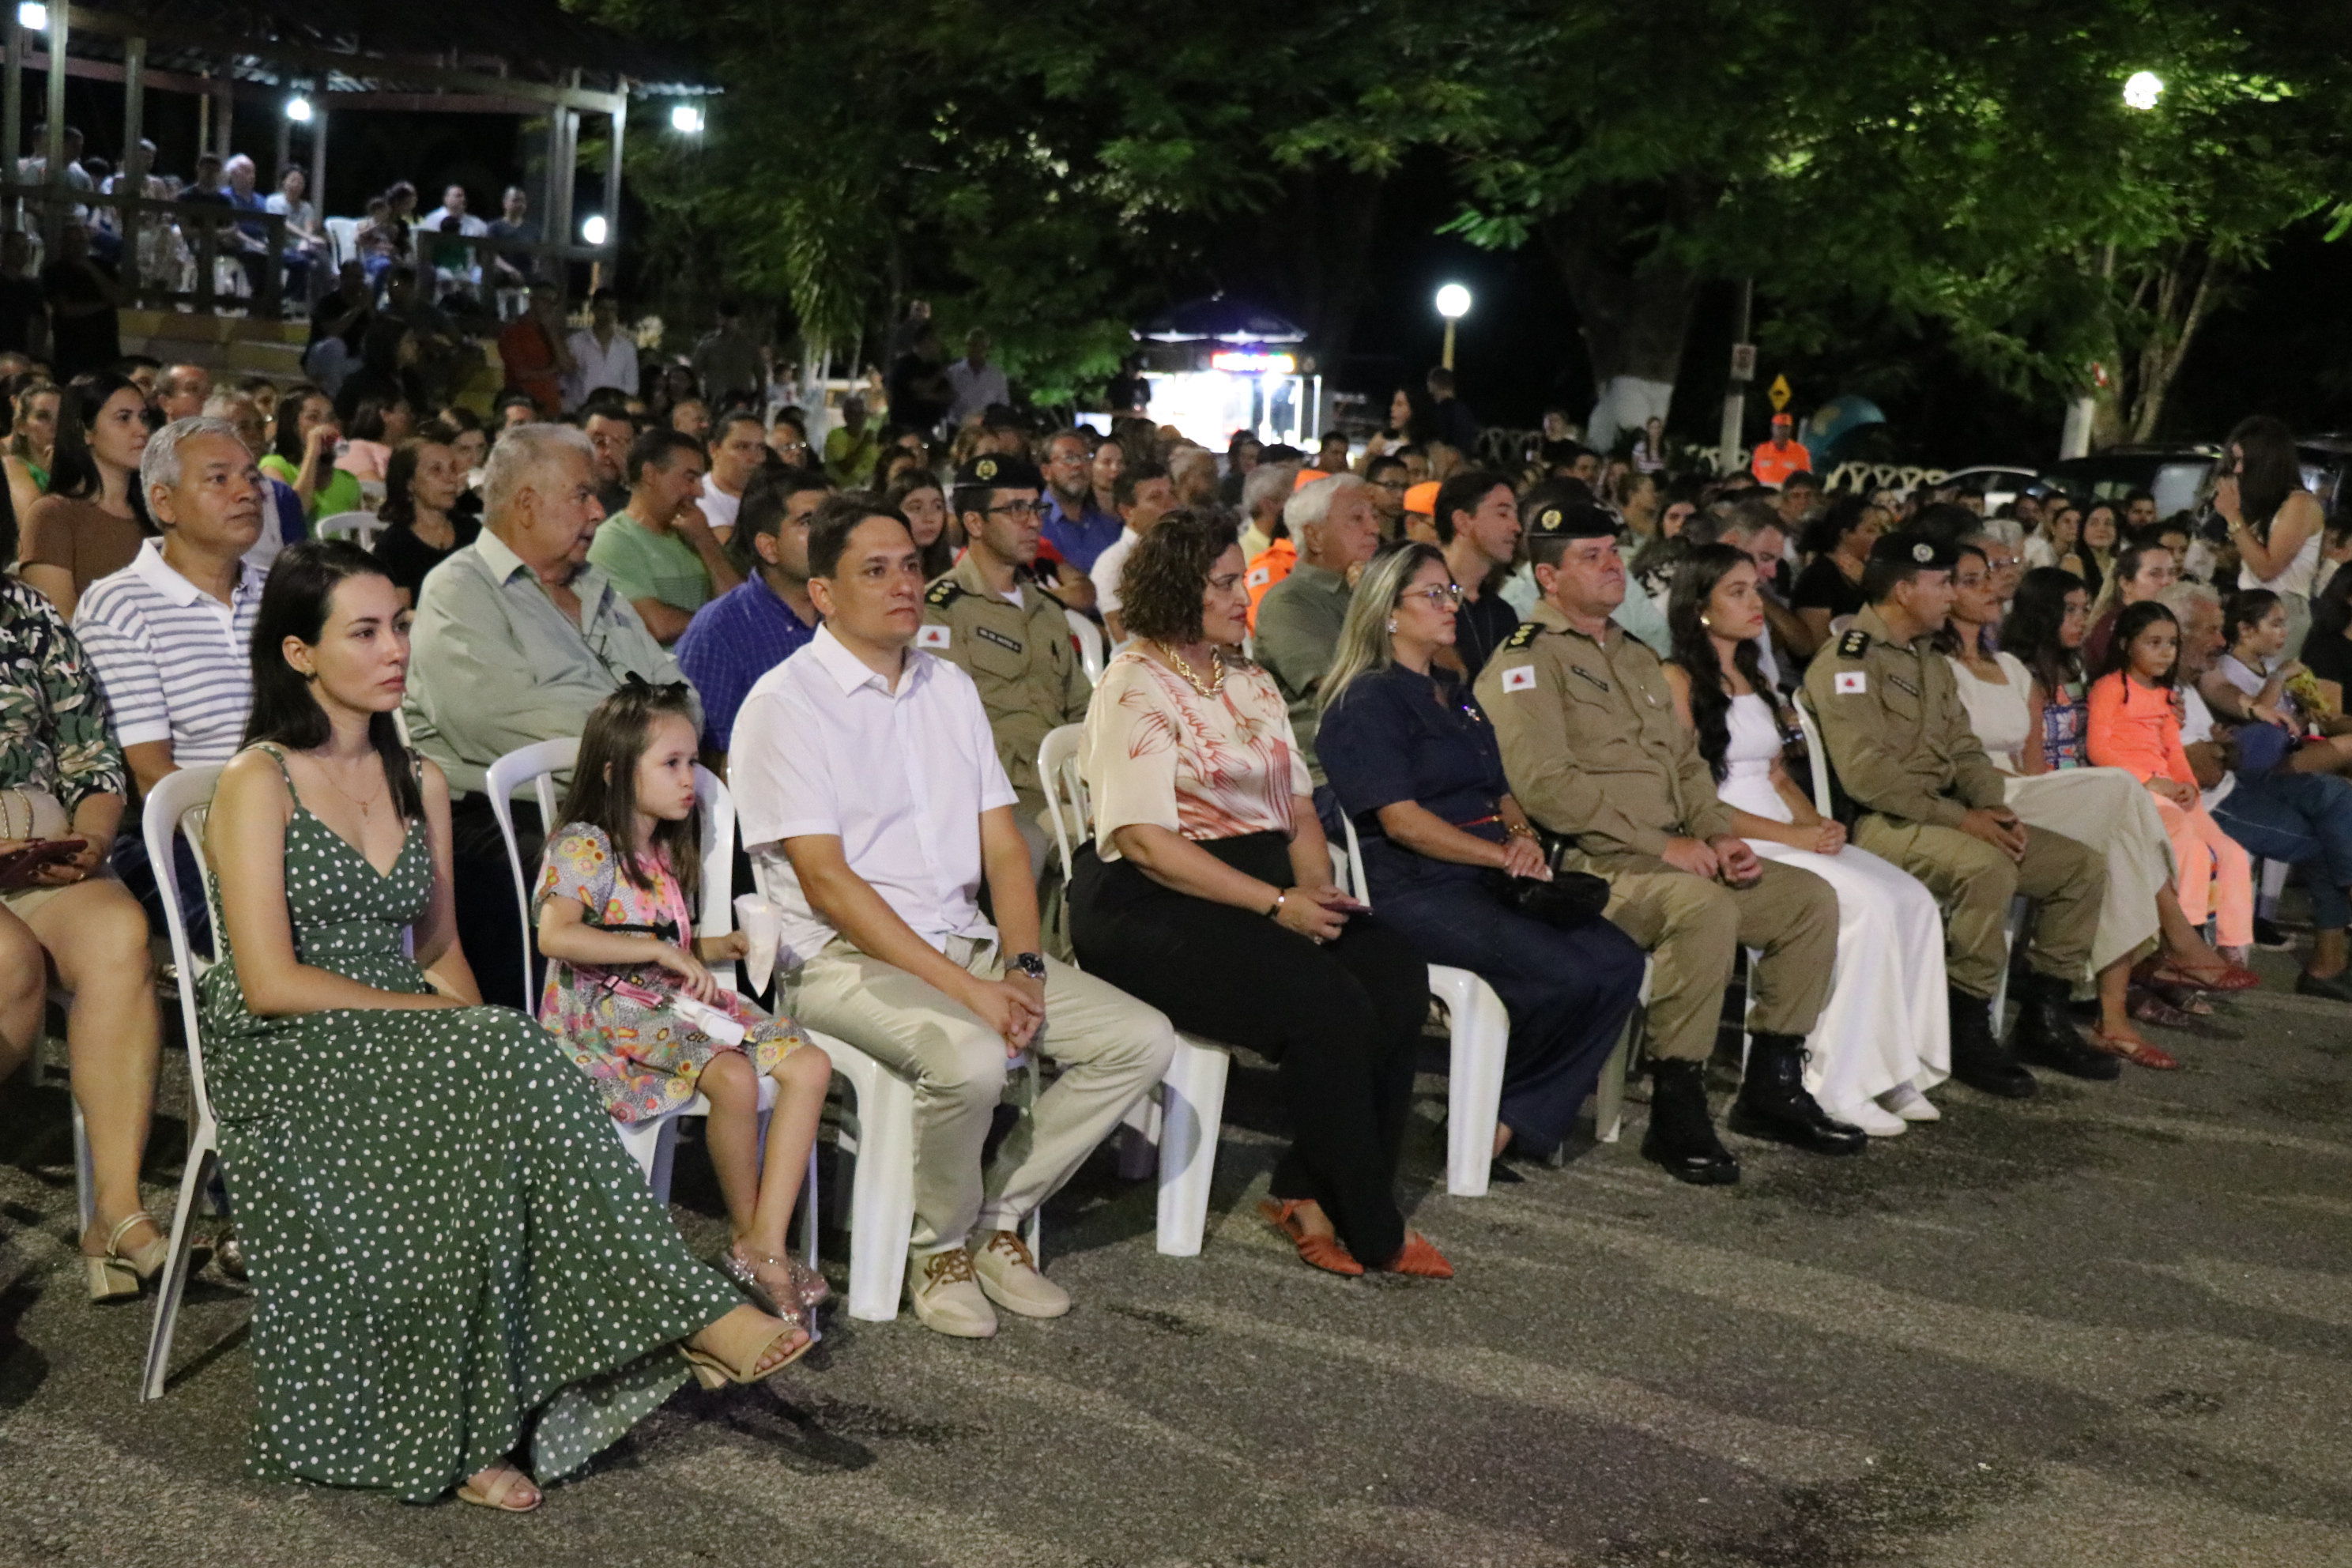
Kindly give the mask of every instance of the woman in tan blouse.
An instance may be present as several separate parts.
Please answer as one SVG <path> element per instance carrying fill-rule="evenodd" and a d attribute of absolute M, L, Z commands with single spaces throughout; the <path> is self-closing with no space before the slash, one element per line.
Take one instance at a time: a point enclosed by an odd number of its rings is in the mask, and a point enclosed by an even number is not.
<path fill-rule="evenodd" d="M 1436 1249 L 1403 1224 L 1393 1180 L 1409 1110 L 1418 1035 L 1428 1006 L 1426 969 L 1408 942 L 1373 921 L 1337 886 L 1284 700 L 1267 673 L 1230 651 L 1241 642 L 1248 603 L 1242 554 L 1229 523 L 1180 510 L 1146 533 L 1126 561 L 1119 587 L 1131 643 L 1108 668 L 1089 707 L 1082 766 L 1094 805 L 1094 840 L 1077 858 L 1071 893 L 1073 944 L 1087 969 L 1163 1011 L 1178 1027 L 1256 1050 L 1276 1061 L 1296 1140 L 1276 1168 L 1265 1213 L 1311 1265 L 1348 1275 L 1370 1268 L 1447 1279 L 1453 1271 Z"/>
<path fill-rule="evenodd" d="M 69 622 L 81 594 L 95 581 L 130 565 L 148 531 L 138 498 L 138 468 L 148 437 L 144 398 L 134 383 L 110 372 L 94 372 L 74 378 L 60 403 L 50 489 L 26 515 L 19 576 L 50 600 Z"/>

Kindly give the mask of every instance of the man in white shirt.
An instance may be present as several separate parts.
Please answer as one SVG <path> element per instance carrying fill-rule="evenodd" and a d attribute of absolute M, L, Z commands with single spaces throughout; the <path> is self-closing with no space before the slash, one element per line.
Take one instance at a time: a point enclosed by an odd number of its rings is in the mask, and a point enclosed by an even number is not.
<path fill-rule="evenodd" d="M 459 221 L 459 234 L 468 237 L 480 237 L 488 235 L 488 226 L 484 220 L 468 213 L 467 195 L 463 186 L 454 184 L 446 187 L 443 205 L 419 220 L 416 226 L 426 234 L 438 234 L 442 232 L 445 220 L 454 217 Z"/>
<path fill-rule="evenodd" d="M 1096 605 L 1102 616 L 1113 647 L 1127 641 L 1119 592 L 1119 579 L 1125 561 L 1136 543 L 1177 507 L 1170 477 L 1159 465 L 1147 463 L 1123 471 L 1114 487 L 1114 503 L 1123 523 L 1122 534 L 1097 556 L 1090 574 L 1096 588 Z"/>
<path fill-rule="evenodd" d="M 620 328 L 618 297 L 610 287 L 598 289 L 591 298 L 591 324 L 572 333 L 567 345 L 577 368 L 564 378 L 565 407 L 575 410 L 598 390 L 610 387 L 631 398 L 640 395 L 637 348 L 630 335 Z"/>
<path fill-rule="evenodd" d="M 850 496 L 823 505 L 809 524 L 810 596 L 824 619 L 812 641 L 755 683 L 737 715 L 730 756 L 743 839 L 785 921 L 778 965 L 786 1009 L 809 1026 L 839 1037 L 914 1083 L 917 1151 L 909 1297 L 925 1326 L 957 1338 L 993 1335 L 996 1305 L 1026 1317 L 1059 1317 L 1070 1297 L 1041 1275 L 1017 1234 L 1022 1219 L 1055 1192 L 1166 1070 L 1177 1040 L 1165 1016 L 1104 983 L 1041 955 L 1035 891 L 1009 784 L 975 686 L 955 665 L 911 647 L 922 618 L 920 558 L 902 517 Z M 1035 1048 L 1064 1067 L 982 1173 L 979 1161 L 1011 1060 Z M 996 923 L 978 908 L 984 878 Z"/>
<path fill-rule="evenodd" d="M 952 393 L 949 419 L 951 426 L 961 427 L 967 420 L 979 417 L 992 405 L 1010 405 L 1011 397 L 1008 382 L 1002 368 L 987 362 L 992 342 L 985 331 L 975 328 L 967 337 L 967 357 L 948 366 L 947 374 Z"/>
<path fill-rule="evenodd" d="M 699 500 L 700 512 L 722 544 L 730 538 L 745 488 L 761 470 L 764 460 L 765 425 L 760 415 L 740 409 L 722 416 L 709 447 L 709 468 Z"/>

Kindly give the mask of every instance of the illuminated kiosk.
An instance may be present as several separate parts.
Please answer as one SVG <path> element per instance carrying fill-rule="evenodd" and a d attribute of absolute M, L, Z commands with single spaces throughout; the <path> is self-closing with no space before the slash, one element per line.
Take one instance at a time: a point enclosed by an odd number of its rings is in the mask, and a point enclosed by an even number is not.
<path fill-rule="evenodd" d="M 1150 417 L 1157 424 L 1174 426 L 1189 439 L 1214 450 L 1223 448 L 1234 431 L 1247 428 L 1266 443 L 1310 444 L 1320 430 L 1321 376 L 1313 373 L 1313 360 L 1297 352 L 1307 334 L 1280 314 L 1220 294 L 1169 309 L 1132 334 L 1147 346 L 1141 376 L 1148 387 Z"/>

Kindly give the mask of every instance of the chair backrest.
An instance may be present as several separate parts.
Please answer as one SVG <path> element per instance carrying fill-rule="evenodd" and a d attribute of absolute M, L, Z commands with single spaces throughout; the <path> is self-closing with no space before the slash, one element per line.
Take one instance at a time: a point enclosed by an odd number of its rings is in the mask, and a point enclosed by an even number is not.
<path fill-rule="evenodd" d="M 379 528 L 377 513 L 366 510 L 352 510 L 328 515 L 319 519 L 313 527 L 315 536 L 323 539 L 349 539 L 365 549 L 371 549 Z"/>
<path fill-rule="evenodd" d="M 1068 724 L 1053 729 L 1043 741 L 1038 756 L 1038 772 L 1059 852 L 1066 887 L 1072 874 L 1075 847 L 1087 839 L 1091 813 L 1079 762 L 1084 742 L 1084 725 Z"/>
<path fill-rule="evenodd" d="M 701 905 L 696 934 L 704 937 L 722 936 L 733 930 L 732 884 L 736 816 L 730 793 L 722 780 L 698 763 L 695 773 L 697 798 L 701 806 Z M 731 962 L 709 966 L 721 985 L 740 993 L 742 989 L 737 966 Z"/>
<path fill-rule="evenodd" d="M 357 238 L 361 219 L 350 217 L 325 217 L 321 226 L 331 243 L 331 264 L 337 268 L 357 256 Z"/>
<path fill-rule="evenodd" d="M 1814 805 L 1818 815 L 1826 819 L 1832 816 L 1831 765 L 1826 749 L 1807 697 L 1801 689 L 1792 701 L 1809 752 Z"/>
<path fill-rule="evenodd" d="M 1066 609 L 1066 615 L 1077 646 L 1082 666 L 1090 683 L 1099 684 L 1105 667 L 1105 643 L 1102 632 L 1092 620 L 1076 609 Z"/>
<path fill-rule="evenodd" d="M 1342 811 L 1341 818 L 1345 841 L 1345 864 L 1338 868 L 1338 875 L 1353 898 L 1359 902 L 1369 906 L 1370 902 L 1357 832 L 1351 816 Z"/>
<path fill-rule="evenodd" d="M 530 888 L 538 868 L 528 877 L 522 865 L 512 815 L 511 795 L 527 783 L 533 786 L 543 832 L 554 828 L 558 805 L 553 773 L 570 768 L 576 760 L 579 742 L 576 738 L 559 738 L 521 747 L 495 760 L 485 773 L 485 792 L 501 833 L 512 876 L 522 937 L 522 993 L 528 1008 L 535 1005 L 531 958 L 534 947 L 529 908 Z"/>
<path fill-rule="evenodd" d="M 180 768 L 161 780 L 146 795 L 142 815 L 142 837 L 164 909 L 168 934 L 179 978 L 178 987 L 194 1104 L 200 1121 L 211 1120 L 200 1042 L 198 982 L 213 962 L 194 954 L 182 910 L 178 868 L 173 846 L 175 836 L 184 835 L 194 853 L 208 902 L 212 889 L 211 870 L 205 853 L 204 837 L 208 810 L 223 765 L 212 764 Z"/>

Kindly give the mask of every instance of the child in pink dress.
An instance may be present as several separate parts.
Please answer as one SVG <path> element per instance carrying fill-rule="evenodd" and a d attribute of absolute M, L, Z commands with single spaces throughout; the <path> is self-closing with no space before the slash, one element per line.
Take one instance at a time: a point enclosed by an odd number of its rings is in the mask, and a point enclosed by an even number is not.
<path fill-rule="evenodd" d="M 631 683 L 590 714 L 558 827 L 548 838 L 533 908 L 540 948 L 550 967 L 540 1012 L 541 1025 L 563 1039 L 616 1120 L 629 1123 L 680 1108 L 700 1092 L 710 1102 L 706 1138 L 736 1238 L 719 1262 L 728 1273 L 782 1314 L 814 1306 L 828 1293 L 824 1279 L 790 1256 L 786 1235 L 831 1078 L 830 1058 L 787 1018 L 772 1017 L 717 982 L 704 961 L 730 962 L 748 951 L 742 933 L 695 940 L 692 911 L 700 863 L 695 769 L 698 731 L 687 687 Z M 763 1159 L 760 1148 L 759 1078 L 778 1085 Z M 727 1025 L 681 1016 L 681 997 L 725 1015 Z"/>
<path fill-rule="evenodd" d="M 2224 832 L 2206 810 L 2183 746 L 2173 685 L 2179 646 L 2179 626 L 2169 611 L 2154 601 L 2127 606 L 2119 616 L 2108 658 L 2109 671 L 2094 683 L 2089 695 L 2089 754 L 2094 765 L 2124 768 L 2141 779 L 2153 795 L 2179 862 L 2178 898 L 2189 922 L 2202 925 L 2210 909 L 2218 914 L 2220 947 L 2233 963 L 2244 963 L 2253 940 L 2253 890 L 2249 853 Z"/>

